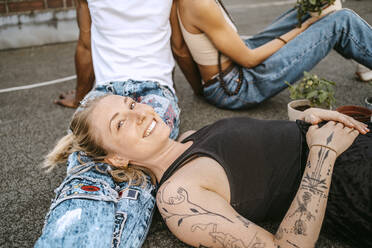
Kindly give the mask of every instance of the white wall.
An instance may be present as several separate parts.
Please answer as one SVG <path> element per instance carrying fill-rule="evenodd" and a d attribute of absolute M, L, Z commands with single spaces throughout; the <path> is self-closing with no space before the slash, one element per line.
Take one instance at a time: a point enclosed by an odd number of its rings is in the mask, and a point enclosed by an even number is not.
<path fill-rule="evenodd" d="M 64 42 L 77 40 L 78 36 L 78 29 L 76 21 L 76 13 L 74 9 L 67 10 L 54 10 L 35 12 L 28 14 L 20 14 L 16 15 L 0 16 L 0 50 L 14 48 L 34 46 L 52 43 Z"/>

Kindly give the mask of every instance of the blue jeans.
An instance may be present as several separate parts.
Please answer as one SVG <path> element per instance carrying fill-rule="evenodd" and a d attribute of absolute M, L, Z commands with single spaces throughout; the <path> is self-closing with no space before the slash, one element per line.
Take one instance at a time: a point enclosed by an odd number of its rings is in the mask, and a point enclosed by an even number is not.
<path fill-rule="evenodd" d="M 46 217 L 42 235 L 36 243 L 34 247 L 113 247 L 128 248 L 141 247 L 147 235 L 155 207 L 155 186 L 151 184 L 150 177 L 145 184 L 137 186 L 130 185 L 126 182 L 115 183 L 109 173 L 110 166 L 104 163 L 96 163 L 82 152 L 75 152 L 69 156 L 67 164 L 67 176 L 59 187 L 55 190 L 56 196 L 51 205 L 50 210 Z M 99 86 L 87 95 L 85 99 L 107 94 L 113 94 L 129 96 L 140 102 L 151 105 L 162 118 L 172 129 L 170 137 L 174 139 L 178 136 L 179 124 L 179 117 L 178 98 L 166 87 L 161 86 L 157 83 L 149 81 L 137 81 L 129 80 L 125 82 L 114 82 L 107 85 Z"/>
<path fill-rule="evenodd" d="M 331 14 L 323 18 L 315 23 L 288 43 L 278 51 L 259 65 L 253 68 L 242 68 L 243 74 L 243 78 L 240 90 L 236 95 L 229 96 L 220 85 L 219 81 L 203 89 L 206 100 L 220 108 L 233 109 L 239 109 L 252 107 L 277 94 L 288 86 L 284 83 L 286 81 L 292 84 L 302 77 L 304 71 L 309 71 L 317 64 L 333 49 L 346 58 L 350 58 L 372 69 L 372 27 L 367 23 L 354 12 L 347 9 L 342 9 Z M 245 40 L 245 44 L 252 49 L 256 48 L 292 30 L 297 24 L 297 11 L 294 8 L 281 16 L 262 32 L 250 38 Z M 238 84 L 239 71 L 236 65 L 235 68 L 224 76 L 225 83 L 230 92 L 234 92 Z"/>

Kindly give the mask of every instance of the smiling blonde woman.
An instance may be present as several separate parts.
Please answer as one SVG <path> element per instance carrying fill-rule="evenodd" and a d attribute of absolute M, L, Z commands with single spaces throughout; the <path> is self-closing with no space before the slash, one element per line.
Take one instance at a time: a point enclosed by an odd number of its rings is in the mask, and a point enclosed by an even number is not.
<path fill-rule="evenodd" d="M 304 112 L 303 120 L 314 122 L 312 126 L 303 121 L 296 122 L 282 121 L 258 120 L 247 118 L 231 118 L 218 121 L 203 128 L 187 136 L 180 142 L 169 139 L 170 129 L 149 105 L 137 103 L 132 98 L 111 95 L 90 102 L 88 107 L 72 119 L 71 126 L 71 141 L 76 143 L 80 149 L 99 151 L 96 155 L 101 156 L 107 167 L 112 168 L 118 167 L 125 168 L 134 165 L 151 171 L 160 185 L 156 198 L 159 211 L 172 233 L 184 242 L 195 247 L 314 247 L 324 221 L 324 231 L 342 238 L 358 247 L 369 247 L 372 243 L 370 235 L 372 228 L 371 194 L 370 190 L 372 183 L 369 176 L 372 172 L 372 136 L 368 128 L 372 127 L 354 120 L 337 112 L 317 109 L 310 109 Z M 269 220 L 281 220 L 275 235 L 254 223 Z M 58 152 L 69 153 L 72 146 L 67 146 L 67 150 Z M 321 121 L 329 121 L 319 126 L 315 125 Z M 89 219 L 96 212 L 92 210 L 91 215 L 84 217 Z M 105 213 L 110 214 L 112 210 L 106 208 Z M 95 204 L 99 205 L 103 202 L 98 200 Z"/>

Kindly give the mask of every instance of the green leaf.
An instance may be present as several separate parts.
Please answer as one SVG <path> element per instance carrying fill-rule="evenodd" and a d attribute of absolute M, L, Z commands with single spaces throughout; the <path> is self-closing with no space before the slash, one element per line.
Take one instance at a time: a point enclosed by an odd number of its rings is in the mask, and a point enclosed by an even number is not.
<path fill-rule="evenodd" d="M 312 98 L 318 95 L 318 92 L 316 91 L 311 91 L 313 92 L 308 93 L 306 98 Z"/>
<path fill-rule="evenodd" d="M 289 86 L 290 96 L 291 99 L 308 99 L 312 106 L 320 106 L 329 108 L 330 106 L 334 105 L 335 101 L 334 94 L 334 88 L 335 82 L 329 81 L 307 72 L 304 72 L 304 76 L 301 81 L 296 84 L 290 86 L 288 82 L 284 82 Z"/>
<path fill-rule="evenodd" d="M 322 103 L 326 100 L 328 96 L 327 92 L 326 92 L 322 90 L 319 95 L 319 102 Z"/>

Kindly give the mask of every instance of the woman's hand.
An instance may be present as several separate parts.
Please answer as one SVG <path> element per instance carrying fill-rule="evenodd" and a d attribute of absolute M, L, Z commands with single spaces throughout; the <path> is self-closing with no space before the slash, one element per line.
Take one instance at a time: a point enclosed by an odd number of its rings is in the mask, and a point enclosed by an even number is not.
<path fill-rule="evenodd" d="M 362 134 L 365 134 L 370 131 L 367 127 L 367 125 L 356 120 L 351 117 L 348 116 L 340 113 L 336 111 L 327 110 L 316 108 L 311 108 L 304 111 L 301 120 L 303 120 L 314 125 L 319 123 L 323 121 L 332 121 L 339 122 L 343 124 L 348 127 L 353 128 L 357 130 Z"/>
<path fill-rule="evenodd" d="M 312 146 L 322 146 L 327 148 L 335 152 L 337 156 L 344 152 L 352 144 L 355 139 L 359 134 L 357 130 L 347 127 L 345 127 L 342 123 L 338 123 L 331 121 L 326 124 L 320 128 L 316 125 L 311 126 L 308 131 L 306 137 L 309 148 L 311 149 Z"/>
<path fill-rule="evenodd" d="M 304 22 L 301 24 L 306 28 L 307 28 L 313 24 L 314 23 L 323 18 L 325 15 L 323 16 L 314 16 L 309 18 Z"/>
<path fill-rule="evenodd" d="M 324 14 L 323 14 L 319 16 L 312 16 L 309 18 L 304 22 L 301 24 L 305 26 L 305 28 L 307 28 L 313 24 L 314 23 L 318 21 L 328 15 L 334 12 L 333 10 L 332 12 L 331 12 Z"/>

